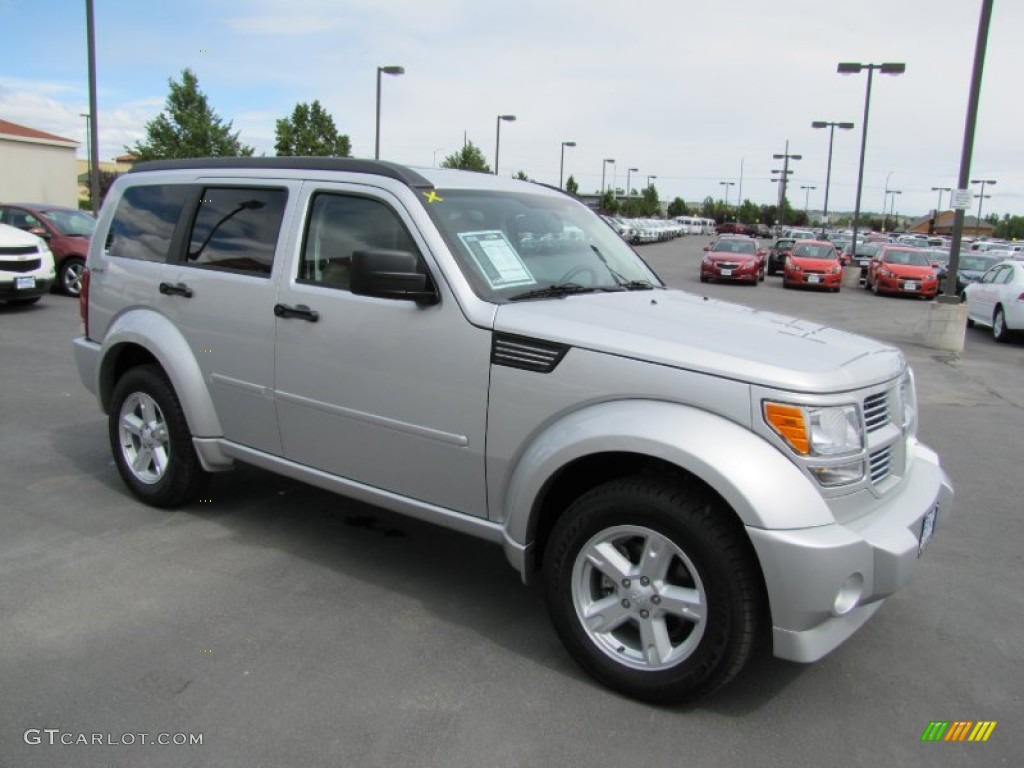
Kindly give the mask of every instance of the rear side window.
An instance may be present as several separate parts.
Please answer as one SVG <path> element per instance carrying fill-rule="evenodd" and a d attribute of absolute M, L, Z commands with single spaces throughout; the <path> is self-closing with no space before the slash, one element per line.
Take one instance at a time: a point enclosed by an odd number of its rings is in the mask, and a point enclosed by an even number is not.
<path fill-rule="evenodd" d="M 118 204 L 106 240 L 106 247 L 110 256 L 148 261 L 163 262 L 167 260 L 173 234 L 183 208 L 192 188 L 185 185 L 132 186 L 126 190 Z"/>
<path fill-rule="evenodd" d="M 203 190 L 188 241 L 188 249 L 184 259 L 188 265 L 241 272 L 266 277 L 270 276 L 287 197 L 286 191 L 281 189 L 209 187 Z"/>

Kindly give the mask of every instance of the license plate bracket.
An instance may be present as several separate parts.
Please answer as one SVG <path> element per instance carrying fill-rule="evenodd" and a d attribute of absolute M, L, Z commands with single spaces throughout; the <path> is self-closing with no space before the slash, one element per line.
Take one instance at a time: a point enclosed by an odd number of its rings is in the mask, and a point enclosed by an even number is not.
<path fill-rule="evenodd" d="M 36 288 L 36 282 L 35 277 L 17 277 L 15 280 L 15 290 L 30 290 Z"/>

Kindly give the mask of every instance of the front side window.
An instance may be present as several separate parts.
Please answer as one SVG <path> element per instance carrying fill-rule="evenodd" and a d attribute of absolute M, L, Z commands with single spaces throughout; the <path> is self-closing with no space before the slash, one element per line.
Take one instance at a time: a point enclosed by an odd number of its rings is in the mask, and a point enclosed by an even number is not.
<path fill-rule="evenodd" d="M 41 227 L 42 223 L 32 214 L 26 211 L 11 208 L 3 211 L 2 223 L 24 230 L 32 228 Z"/>
<path fill-rule="evenodd" d="M 352 253 L 358 251 L 378 249 L 405 251 L 415 253 L 419 252 L 406 228 L 393 210 L 382 202 L 370 198 L 330 193 L 318 193 L 313 198 L 303 245 L 303 254 L 297 281 L 348 290 Z"/>
<path fill-rule="evenodd" d="M 188 248 L 185 258 L 188 265 L 234 271 L 266 277 L 270 275 L 288 193 L 284 189 L 209 187 L 203 190 L 188 242 Z"/>
<path fill-rule="evenodd" d="M 125 191 L 117 205 L 107 236 L 105 246 L 110 256 L 156 262 L 166 261 L 174 231 L 192 187 L 185 185 L 150 185 L 129 187 Z"/>
<path fill-rule="evenodd" d="M 441 189 L 422 193 L 422 202 L 478 296 L 488 300 L 505 301 L 535 290 L 568 285 L 583 290 L 614 290 L 638 286 L 661 286 L 660 280 L 610 226 L 592 211 L 570 197 L 531 193 Z"/>

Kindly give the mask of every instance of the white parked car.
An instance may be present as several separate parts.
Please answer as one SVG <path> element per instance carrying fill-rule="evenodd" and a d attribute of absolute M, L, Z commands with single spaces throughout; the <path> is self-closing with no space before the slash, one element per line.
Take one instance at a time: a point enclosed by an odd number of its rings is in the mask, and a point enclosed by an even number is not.
<path fill-rule="evenodd" d="M 968 327 L 977 324 L 991 328 L 996 341 L 1007 342 L 1015 332 L 1024 330 L 1024 263 L 1012 260 L 999 263 L 988 270 L 979 281 L 967 285 L 964 291 L 964 299 L 968 306 Z"/>
<path fill-rule="evenodd" d="M 37 236 L 8 225 L 0 224 L 0 300 L 13 304 L 29 304 L 37 302 L 43 294 L 48 292 L 55 278 L 55 269 L 52 254 L 45 240 Z"/>

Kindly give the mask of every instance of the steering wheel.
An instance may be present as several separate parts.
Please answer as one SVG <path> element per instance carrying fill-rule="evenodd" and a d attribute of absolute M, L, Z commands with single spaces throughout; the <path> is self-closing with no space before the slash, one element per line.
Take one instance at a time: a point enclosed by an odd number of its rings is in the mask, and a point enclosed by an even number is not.
<path fill-rule="evenodd" d="M 598 281 L 598 277 L 597 273 L 592 266 L 584 264 L 575 266 L 568 270 L 559 280 L 560 283 L 567 283 L 572 282 L 574 278 L 585 273 L 589 275 L 589 281 L 590 285 L 596 285 Z"/>

